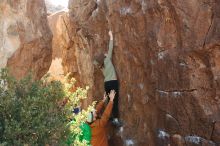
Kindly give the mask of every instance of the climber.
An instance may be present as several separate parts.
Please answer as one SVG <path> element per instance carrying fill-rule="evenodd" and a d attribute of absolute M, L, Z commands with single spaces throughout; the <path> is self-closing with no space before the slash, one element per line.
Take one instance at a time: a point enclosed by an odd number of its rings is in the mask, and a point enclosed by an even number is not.
<path fill-rule="evenodd" d="M 73 132 L 69 132 L 71 133 L 68 135 L 66 143 L 68 146 L 73 145 L 74 141 L 78 137 L 80 142 L 81 142 L 85 141 L 87 145 L 87 146 L 91 146 L 91 129 L 88 123 L 87 122 L 83 122 L 80 126 L 80 128 L 82 132 L 81 134 L 77 134 Z M 77 107 L 73 109 L 73 113 L 75 117 L 77 115 L 81 112 L 80 107 Z M 74 118 L 71 122 L 69 122 L 67 126 L 70 126 L 72 124 L 77 124 L 74 122 L 76 122 Z"/>
<path fill-rule="evenodd" d="M 91 129 L 92 133 L 91 144 L 93 146 L 108 146 L 108 142 L 107 133 L 106 128 L 107 130 L 107 124 L 109 120 L 110 115 L 112 110 L 113 105 L 113 101 L 115 97 L 116 92 L 113 90 L 111 90 L 109 96 L 110 99 L 101 117 L 99 119 L 98 116 L 102 109 L 107 98 L 106 92 L 103 97 L 103 98 L 102 102 L 101 100 L 96 107 L 96 110 L 92 112 L 89 120 L 86 120 L 89 122 Z"/>
<path fill-rule="evenodd" d="M 119 90 L 119 83 L 117 79 L 116 72 L 112 62 L 113 41 L 113 38 L 112 31 L 109 31 L 109 35 L 110 37 L 108 53 L 102 54 L 104 53 L 102 53 L 95 57 L 94 64 L 94 65 L 102 70 L 104 77 L 104 86 L 106 94 L 109 94 L 111 90 L 115 90 L 116 92 L 115 99 L 113 107 L 112 115 L 111 120 L 114 125 L 118 127 L 122 126 L 122 122 L 119 119 L 119 110 L 118 106 Z"/>

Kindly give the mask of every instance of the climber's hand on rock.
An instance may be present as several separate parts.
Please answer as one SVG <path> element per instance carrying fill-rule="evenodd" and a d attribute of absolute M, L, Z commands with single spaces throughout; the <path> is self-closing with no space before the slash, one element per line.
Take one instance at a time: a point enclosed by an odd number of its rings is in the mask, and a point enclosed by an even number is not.
<path fill-rule="evenodd" d="M 113 35 L 111 29 L 109 32 L 110 40 L 113 40 Z"/>
<path fill-rule="evenodd" d="M 103 102 L 105 102 L 107 98 L 106 92 L 105 91 L 103 98 Z"/>
<path fill-rule="evenodd" d="M 109 95 L 110 101 L 113 101 L 115 97 L 116 92 L 114 91 L 116 90 L 111 90 Z"/>

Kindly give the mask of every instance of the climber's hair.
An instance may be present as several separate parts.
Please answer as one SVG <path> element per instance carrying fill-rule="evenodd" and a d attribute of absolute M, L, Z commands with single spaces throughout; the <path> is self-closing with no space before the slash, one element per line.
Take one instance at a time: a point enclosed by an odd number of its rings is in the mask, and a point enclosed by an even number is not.
<path fill-rule="evenodd" d="M 99 67 L 102 68 L 104 67 L 104 63 L 105 55 L 102 53 L 98 54 L 95 58 L 95 59 L 97 62 Z"/>

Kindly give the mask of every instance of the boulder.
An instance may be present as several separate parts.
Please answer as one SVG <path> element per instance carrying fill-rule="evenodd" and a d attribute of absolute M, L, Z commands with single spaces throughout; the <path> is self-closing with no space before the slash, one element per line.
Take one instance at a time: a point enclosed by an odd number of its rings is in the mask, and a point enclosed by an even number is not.
<path fill-rule="evenodd" d="M 1 0 L 0 5 L 0 59 L 0 68 L 9 67 L 10 71 L 16 78 L 20 78 L 24 77 L 27 73 L 32 72 L 34 78 L 40 78 L 47 72 L 51 62 L 51 58 L 52 50 L 51 52 L 52 34 L 48 25 L 46 9 L 44 0 L 19 0 L 15 1 L 11 0 Z"/>
<path fill-rule="evenodd" d="M 69 10 L 65 23 L 64 36 L 61 36 L 53 43 L 66 42 L 62 50 L 62 65 L 65 73 L 70 72 L 83 86 L 90 85 L 90 101 L 101 99 L 104 89 L 103 76 L 101 71 L 93 65 L 94 57 L 100 53 L 105 53 L 108 49 L 108 42 L 109 40 L 108 31 L 112 29 L 114 38 L 113 62 L 115 66 L 120 85 L 120 96 L 119 98 L 120 118 L 124 121 L 125 127 L 122 133 L 122 139 L 124 144 L 140 145 L 157 145 L 158 133 L 157 129 L 164 129 L 171 134 L 177 132 L 180 136 L 189 135 L 199 135 L 205 139 L 209 139 L 212 134 L 213 127 L 212 121 L 220 121 L 220 75 L 220 59 L 220 2 L 212 0 L 195 0 L 191 1 L 175 0 L 128 0 L 124 1 L 108 0 L 109 1 L 99 0 L 94 1 L 88 0 L 69 0 Z M 181 137 L 176 143 L 181 145 Z"/>

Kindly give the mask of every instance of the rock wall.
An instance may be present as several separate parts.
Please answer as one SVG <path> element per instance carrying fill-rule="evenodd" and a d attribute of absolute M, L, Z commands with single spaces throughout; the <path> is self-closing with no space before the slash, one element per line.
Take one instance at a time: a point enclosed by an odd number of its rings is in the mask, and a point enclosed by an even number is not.
<path fill-rule="evenodd" d="M 103 78 L 102 73 L 93 67 L 93 60 L 94 56 L 107 50 L 108 42 L 108 31 L 113 29 L 114 41 L 114 48 L 113 59 L 120 82 L 120 114 L 121 118 L 124 122 L 124 126 L 119 129 L 113 130 L 112 138 L 110 139 L 111 145 L 160 146 L 170 145 L 175 146 L 196 145 L 200 146 L 217 145 L 220 143 L 219 137 L 220 129 L 219 125 L 220 119 L 220 23 L 220 2 L 216 0 L 193 0 L 189 1 L 177 0 L 123 0 L 119 1 L 113 0 L 79 0 L 81 1 L 70 0 L 69 5 L 69 14 L 64 15 L 63 24 L 65 35 L 54 42 L 67 42 L 61 47 L 62 53 L 62 65 L 64 69 L 64 73 L 71 72 L 81 85 L 88 85 L 91 87 L 90 94 L 93 99 L 97 99 L 101 97 L 103 92 Z"/>
<path fill-rule="evenodd" d="M 91 87 L 93 86 L 92 83 L 93 78 L 92 73 L 89 77 L 89 73 L 93 70 L 92 69 L 93 66 L 88 66 L 86 67 L 88 61 L 81 61 L 87 58 L 85 57 L 89 57 L 86 53 L 77 49 L 76 49 L 74 44 L 73 39 L 77 37 L 73 36 L 75 35 L 71 30 L 72 26 L 70 20 L 69 13 L 65 11 L 60 11 L 48 16 L 48 20 L 50 28 L 51 29 L 53 34 L 52 45 L 52 62 L 48 72 L 50 75 L 51 79 L 54 79 L 63 81 L 64 77 L 70 72 L 70 76 L 76 78 L 77 81 L 75 85 L 76 87 L 79 86 L 84 87 L 88 85 Z M 85 100 L 83 105 L 87 106 L 91 103 L 93 99 L 89 98 L 90 99 Z M 91 98 L 92 97 L 93 93 L 91 89 L 88 94 Z M 83 71 L 80 70 L 83 69 Z M 84 65 L 83 67 L 81 66 Z"/>
<path fill-rule="evenodd" d="M 62 80 L 64 77 L 64 68 L 62 64 L 62 56 L 63 52 L 62 48 L 67 48 L 69 43 L 68 31 L 67 31 L 64 20 L 65 15 L 67 15 L 66 12 L 62 11 L 61 11 L 48 16 L 48 20 L 50 28 L 53 34 L 52 45 L 52 62 L 48 72 L 53 79 Z"/>
<path fill-rule="evenodd" d="M 39 78 L 43 76 L 47 72 L 51 62 L 51 50 L 52 34 L 48 26 L 47 18 L 47 14 L 44 0 L 1 0 L 0 5 L 0 59 L 0 68 L 7 66 L 15 77 L 20 78 L 24 77 L 28 72 L 32 71 L 35 78 Z"/>

